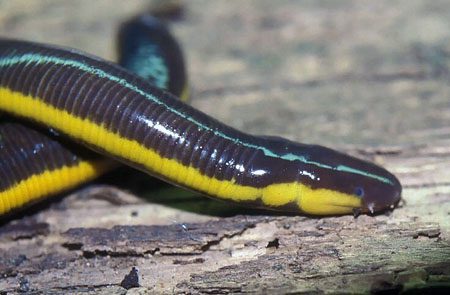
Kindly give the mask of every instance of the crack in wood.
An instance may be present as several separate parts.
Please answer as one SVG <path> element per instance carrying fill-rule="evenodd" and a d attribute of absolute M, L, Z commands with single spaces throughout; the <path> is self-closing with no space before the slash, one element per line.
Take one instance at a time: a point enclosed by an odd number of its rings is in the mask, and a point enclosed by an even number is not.
<path fill-rule="evenodd" d="M 444 187 L 448 187 L 450 186 L 450 182 L 434 182 L 432 183 L 411 184 L 407 184 L 403 185 L 404 190 L 406 188 L 410 189 L 412 188 L 416 189 L 425 188 Z"/>
<path fill-rule="evenodd" d="M 93 258 L 97 256 L 105 256 L 124 257 L 128 256 L 139 257 L 158 254 L 167 256 L 174 255 L 199 255 L 207 251 L 213 246 L 220 244 L 225 239 L 231 239 L 242 234 L 248 229 L 253 228 L 257 222 L 266 222 L 271 219 L 265 218 L 247 218 L 237 217 L 212 222 L 205 224 L 187 224 L 182 229 L 176 225 L 162 226 L 116 226 L 111 229 L 97 228 L 74 228 L 70 229 L 63 234 L 66 240 L 62 246 L 71 251 L 77 251 L 81 250 L 85 258 Z M 233 223 L 234 219 L 239 219 L 240 223 Z"/>

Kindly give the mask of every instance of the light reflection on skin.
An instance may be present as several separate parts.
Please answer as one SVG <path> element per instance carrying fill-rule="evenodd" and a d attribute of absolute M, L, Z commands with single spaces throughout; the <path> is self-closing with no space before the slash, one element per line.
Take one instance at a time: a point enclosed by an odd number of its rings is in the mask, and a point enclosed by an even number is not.
<path fill-rule="evenodd" d="M 212 152 L 210 157 L 213 159 L 215 159 L 217 155 L 217 151 L 218 153 L 217 149 L 214 149 L 213 152 Z"/>
<path fill-rule="evenodd" d="M 317 176 L 312 173 L 308 171 L 304 170 L 303 171 L 299 171 L 299 174 L 302 175 L 310 177 L 313 180 L 320 180 L 320 178 L 316 177 Z"/>
<path fill-rule="evenodd" d="M 245 168 L 244 165 L 240 164 L 236 164 L 235 167 L 238 171 L 243 172 L 245 172 Z"/>
<path fill-rule="evenodd" d="M 256 176 L 260 176 L 266 174 L 267 172 L 267 171 L 260 169 L 252 171 L 251 170 L 251 174 Z"/>
<path fill-rule="evenodd" d="M 35 144 L 33 151 L 33 154 L 36 154 L 44 148 L 44 144 L 42 143 L 39 143 Z"/>
<path fill-rule="evenodd" d="M 167 127 L 163 125 L 158 122 L 155 123 L 151 120 L 143 116 L 139 116 L 138 119 L 138 121 L 145 123 L 149 128 L 154 128 L 159 131 L 166 135 L 171 137 L 175 139 L 179 139 L 183 140 L 183 138 L 176 132 L 167 128 Z"/>

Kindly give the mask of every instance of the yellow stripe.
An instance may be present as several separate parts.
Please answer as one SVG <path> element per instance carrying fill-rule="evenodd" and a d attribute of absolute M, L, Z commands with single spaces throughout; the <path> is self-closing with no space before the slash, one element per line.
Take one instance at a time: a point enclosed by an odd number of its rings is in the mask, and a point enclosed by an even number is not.
<path fill-rule="evenodd" d="M 58 169 L 45 171 L 40 174 L 33 175 L 28 178 L 21 181 L 14 186 L 0 192 L 0 214 L 3 214 L 26 204 L 47 196 L 56 194 L 65 190 L 70 189 L 95 178 L 99 176 L 111 168 L 114 164 L 106 163 L 108 161 L 100 160 L 98 161 L 81 161 L 75 166 L 64 166 Z"/>
<path fill-rule="evenodd" d="M 174 182 L 197 190 L 209 195 L 238 202 L 243 201 L 253 201 L 261 199 L 264 204 L 271 207 L 276 207 L 296 202 L 302 211 L 313 214 L 340 214 L 352 212 L 352 208 L 361 207 L 361 200 L 357 197 L 326 189 L 313 190 L 303 184 L 295 182 L 289 183 L 274 184 L 263 188 L 258 188 L 236 184 L 234 180 L 220 180 L 201 174 L 199 170 L 191 166 L 185 166 L 175 160 L 161 157 L 156 151 L 146 148 L 136 141 L 127 139 L 107 129 L 88 120 L 71 115 L 67 111 L 58 109 L 30 96 L 1 87 L 0 92 L 0 109 L 24 117 L 32 118 L 49 126 L 58 126 L 59 130 L 76 138 L 103 149 L 111 154 L 120 156 L 132 162 L 142 165 L 147 169 L 163 176 Z"/>
<path fill-rule="evenodd" d="M 181 101 L 185 102 L 186 104 L 189 101 L 190 97 L 190 88 L 188 83 L 186 82 L 183 87 L 183 88 L 179 97 Z"/>

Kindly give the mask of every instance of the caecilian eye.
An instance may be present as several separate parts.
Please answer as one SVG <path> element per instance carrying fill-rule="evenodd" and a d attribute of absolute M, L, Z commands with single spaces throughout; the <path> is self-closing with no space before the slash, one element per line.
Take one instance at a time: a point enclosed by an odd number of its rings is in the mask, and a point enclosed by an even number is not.
<path fill-rule="evenodd" d="M 364 189 L 361 187 L 356 187 L 354 192 L 356 196 L 357 195 L 359 197 L 363 197 L 364 195 Z"/>

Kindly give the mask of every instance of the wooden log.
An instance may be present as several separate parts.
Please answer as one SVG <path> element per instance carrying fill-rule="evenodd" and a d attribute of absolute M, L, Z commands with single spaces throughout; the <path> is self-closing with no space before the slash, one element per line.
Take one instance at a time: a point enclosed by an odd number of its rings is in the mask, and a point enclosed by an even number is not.
<path fill-rule="evenodd" d="M 450 160 L 450 150 L 444 147 L 439 149 L 422 147 L 401 150 L 382 155 L 376 150 L 365 150 L 365 154 L 371 154 L 391 163 L 400 163 L 404 172 L 400 173 L 404 186 L 404 204 L 390 214 L 376 216 L 313 218 L 290 216 L 238 216 L 227 218 L 211 218 L 207 222 L 187 223 L 174 223 L 167 225 L 144 225 L 147 217 L 151 223 L 152 204 L 133 204 L 111 205 L 102 213 L 92 217 L 96 205 L 85 204 L 82 208 L 51 209 L 4 225 L 0 228 L 1 252 L 0 269 L 0 289 L 7 291 L 32 290 L 62 292 L 90 290 L 97 292 L 121 292 L 120 282 L 135 267 L 138 272 L 138 283 L 142 288 L 159 293 L 175 293 L 282 292 L 326 292 L 344 290 L 360 293 L 391 290 L 399 291 L 411 288 L 435 288 L 446 285 L 450 277 L 449 268 L 450 248 L 448 244 L 449 230 L 446 224 L 448 204 L 449 184 L 440 182 L 428 183 L 419 181 L 422 167 L 439 159 L 441 166 L 436 168 L 431 176 L 443 174 Z M 130 212 L 138 211 L 137 217 L 143 225 L 124 225 L 93 227 L 76 227 L 85 223 L 82 219 L 108 219 L 121 214 L 124 207 Z M 111 189 L 104 195 L 122 194 Z M 63 219 L 71 220 L 71 224 L 64 224 Z M 96 204 L 103 209 L 106 204 Z M 122 215 L 122 223 L 127 223 Z"/>

